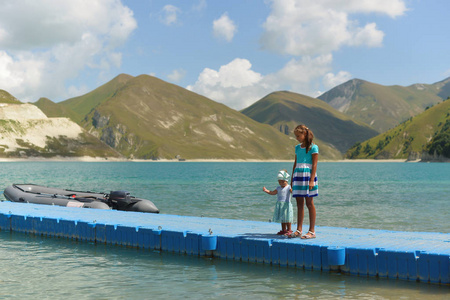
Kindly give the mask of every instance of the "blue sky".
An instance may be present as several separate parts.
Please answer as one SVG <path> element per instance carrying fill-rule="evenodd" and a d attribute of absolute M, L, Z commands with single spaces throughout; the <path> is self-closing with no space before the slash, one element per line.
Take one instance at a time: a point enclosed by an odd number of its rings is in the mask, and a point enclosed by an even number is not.
<path fill-rule="evenodd" d="M 417 83 L 434 83 L 450 76 L 450 17 L 450 0 L 228 0 L 224 1 L 212 0 L 70 0 L 11 1 L 0 0 L 0 89 L 4 89 L 20 100 L 33 102 L 44 96 L 56 102 L 86 93 L 105 83 L 121 73 L 133 75 L 148 74 L 178 85 L 239 110 L 246 107 L 273 91 L 286 90 L 314 97 L 354 77 L 384 85 L 409 85 Z"/>

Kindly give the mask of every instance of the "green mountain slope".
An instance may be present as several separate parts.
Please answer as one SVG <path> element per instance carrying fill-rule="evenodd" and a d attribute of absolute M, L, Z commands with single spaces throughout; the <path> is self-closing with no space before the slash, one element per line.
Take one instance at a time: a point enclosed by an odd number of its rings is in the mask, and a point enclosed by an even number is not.
<path fill-rule="evenodd" d="M 7 91 L 0 89 L 0 103 L 20 104 L 23 103 L 17 99 L 9 93 Z"/>
<path fill-rule="evenodd" d="M 369 140 L 364 142 L 355 144 L 346 154 L 347 158 L 359 158 L 390 159 L 416 159 L 420 158 L 422 153 L 428 150 L 428 145 L 438 134 L 442 134 L 442 129 L 449 130 L 448 123 L 450 120 L 450 100 L 447 100 L 433 106 L 417 116 L 411 118 L 392 129 Z"/>
<path fill-rule="evenodd" d="M 418 88 L 421 88 L 430 89 L 431 91 L 436 93 L 437 95 L 443 99 L 448 99 L 446 98 L 450 97 L 450 77 L 438 82 L 431 85 L 421 85 L 423 86 Z"/>
<path fill-rule="evenodd" d="M 357 120 L 364 122 L 379 132 L 383 132 L 416 115 L 424 111 L 426 107 L 433 105 L 450 95 L 441 96 L 450 90 L 450 78 L 432 85 L 417 84 L 406 87 L 400 86 L 385 86 L 368 82 L 360 79 L 353 79 L 334 88 L 320 96 L 318 98 L 328 103 L 333 107 L 338 110 Z"/>
<path fill-rule="evenodd" d="M 430 143 L 428 143 L 425 153 L 422 153 L 422 160 L 443 161 L 450 161 L 450 119 L 447 119 L 444 125 L 440 128 L 439 132 L 435 135 Z"/>
<path fill-rule="evenodd" d="M 80 124 L 91 133 L 127 157 L 147 159 L 165 158 L 170 159 L 177 157 L 189 159 L 292 159 L 295 140 L 281 133 L 269 125 L 261 124 L 226 106 L 180 87 L 147 75 L 132 77 L 128 75 L 121 75 L 113 80 L 85 95 L 65 101 L 60 104 L 69 107 L 82 116 Z"/>
<path fill-rule="evenodd" d="M 292 135 L 293 129 L 299 124 L 305 124 L 314 131 L 318 146 L 328 150 L 335 149 L 344 154 L 356 141 L 363 141 L 371 137 L 375 136 L 377 132 L 364 123 L 355 121 L 344 114 L 339 112 L 323 101 L 303 95 L 284 91 L 282 92 L 275 92 L 268 95 L 242 111 L 242 113 L 259 122 L 269 124 L 286 134 Z"/>
<path fill-rule="evenodd" d="M 75 122 L 81 119 L 81 117 L 76 113 L 69 108 L 65 106 L 55 103 L 47 98 L 40 98 L 39 100 L 34 103 L 33 104 L 37 106 L 46 116 L 50 118 L 57 117 L 65 117 L 70 119 Z"/>
<path fill-rule="evenodd" d="M 58 104 L 63 106 L 70 111 L 74 111 L 77 118 L 76 122 L 81 122 L 82 119 L 93 109 L 105 101 L 113 97 L 115 93 L 121 89 L 127 82 L 133 78 L 132 76 L 125 74 L 120 74 L 112 80 L 96 89 L 82 96 L 69 99 L 59 103 Z"/>

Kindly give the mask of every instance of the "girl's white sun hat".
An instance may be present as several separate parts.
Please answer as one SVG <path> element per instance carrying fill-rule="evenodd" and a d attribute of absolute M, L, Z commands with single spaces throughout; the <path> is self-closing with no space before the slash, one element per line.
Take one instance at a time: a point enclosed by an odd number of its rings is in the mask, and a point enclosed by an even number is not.
<path fill-rule="evenodd" d="M 277 180 L 283 180 L 288 181 L 290 179 L 290 175 L 285 171 L 281 170 L 283 171 L 279 171 L 277 176 Z"/>

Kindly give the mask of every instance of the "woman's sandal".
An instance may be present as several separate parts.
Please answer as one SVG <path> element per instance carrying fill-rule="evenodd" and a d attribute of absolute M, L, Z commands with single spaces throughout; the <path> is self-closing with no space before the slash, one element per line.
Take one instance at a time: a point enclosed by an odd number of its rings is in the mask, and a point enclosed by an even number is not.
<path fill-rule="evenodd" d="M 296 230 L 296 231 L 288 235 L 289 238 L 297 238 L 302 236 L 302 232 L 298 230 Z"/>
<path fill-rule="evenodd" d="M 309 232 L 300 238 L 305 239 L 312 239 L 316 238 L 316 236 L 315 232 L 309 231 L 307 231 Z"/>
<path fill-rule="evenodd" d="M 278 232 L 277 235 L 284 235 L 288 232 L 286 231 L 282 230 Z"/>
<path fill-rule="evenodd" d="M 290 235 L 294 232 L 292 230 L 288 230 L 290 231 L 285 231 L 287 232 L 283 235 L 288 236 Z"/>

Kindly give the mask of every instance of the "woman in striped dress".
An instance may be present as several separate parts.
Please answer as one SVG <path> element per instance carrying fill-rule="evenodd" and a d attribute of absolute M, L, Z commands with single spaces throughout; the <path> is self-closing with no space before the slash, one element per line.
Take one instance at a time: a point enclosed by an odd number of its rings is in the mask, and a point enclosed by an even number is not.
<path fill-rule="evenodd" d="M 316 210 L 312 198 L 318 196 L 317 164 L 318 160 L 319 149 L 317 145 L 313 144 L 313 140 L 314 136 L 312 131 L 304 125 L 298 125 L 293 132 L 300 144 L 296 145 L 295 150 L 295 158 L 291 180 L 291 186 L 293 190 L 293 195 L 296 199 L 298 211 L 297 220 L 297 230 L 290 235 L 291 238 L 300 237 L 304 239 L 316 238 L 315 229 Z M 309 218 L 310 224 L 308 232 L 304 235 L 302 235 L 302 229 L 304 214 L 304 208 L 305 202 L 309 212 Z"/>

